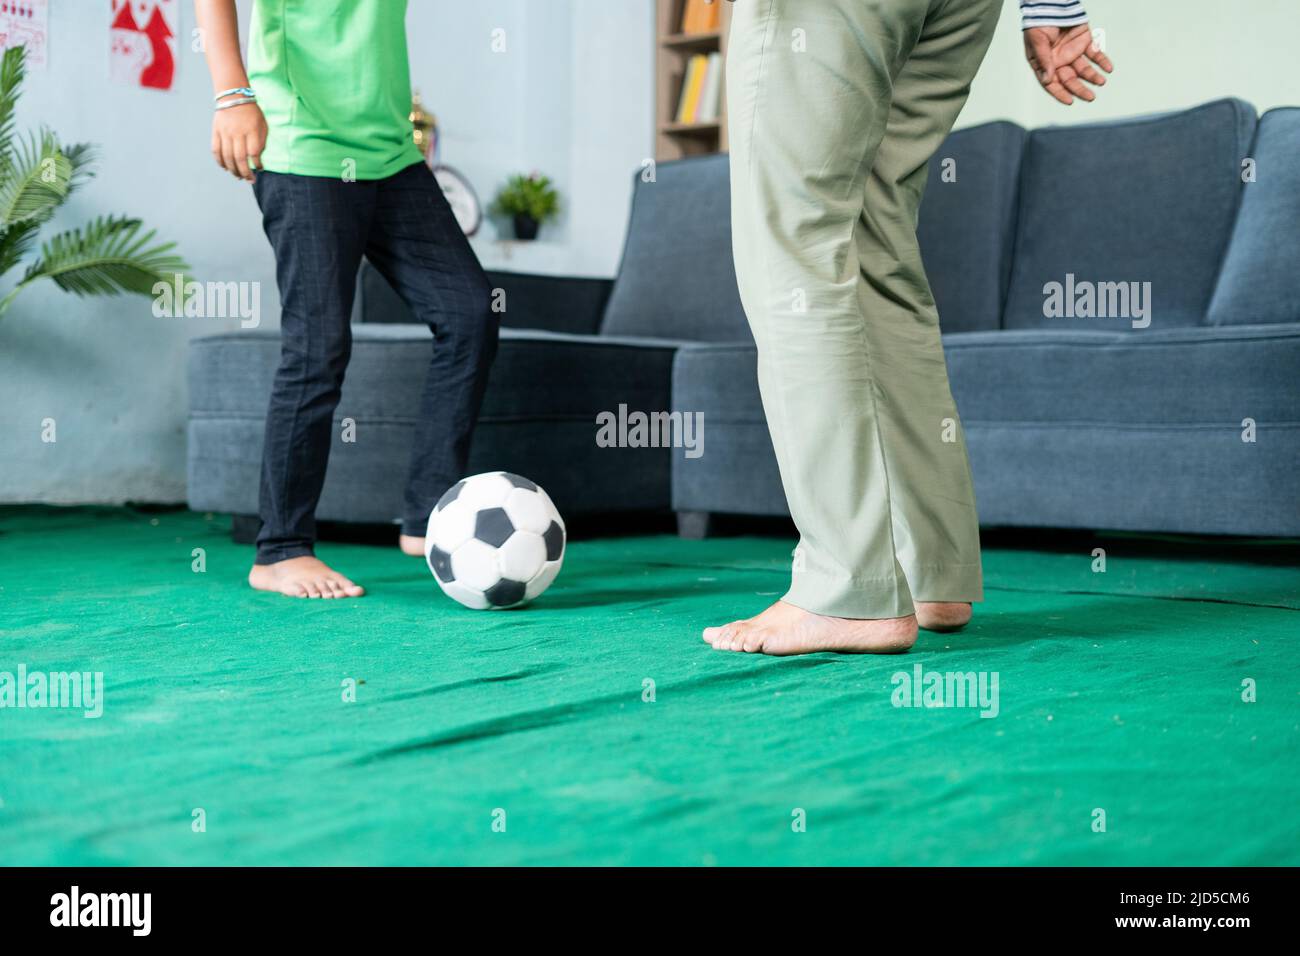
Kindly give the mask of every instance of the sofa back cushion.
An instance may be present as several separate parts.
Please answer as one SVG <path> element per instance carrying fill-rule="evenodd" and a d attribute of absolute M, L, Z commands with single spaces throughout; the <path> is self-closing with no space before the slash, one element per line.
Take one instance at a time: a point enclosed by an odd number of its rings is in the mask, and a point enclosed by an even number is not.
<path fill-rule="evenodd" d="M 602 334 L 676 339 L 691 341 L 751 341 L 751 336 L 740 300 L 732 256 L 728 156 L 721 154 L 660 163 L 655 170 L 655 181 L 648 183 L 640 173 L 636 178 L 631 215 L 622 259 L 601 330 Z"/>
<path fill-rule="evenodd" d="M 993 122 L 951 133 L 930 163 L 928 182 L 920 209 L 918 232 L 923 259 L 939 313 L 941 329 L 944 333 L 999 329 L 1005 290 L 1010 270 L 1020 163 L 1026 132 L 1011 122 Z"/>
<path fill-rule="evenodd" d="M 1084 328 L 1110 332 L 1141 327 L 1163 328 L 1198 325 L 1204 322 L 1242 193 L 1241 163 L 1248 154 L 1256 123 L 1254 108 L 1238 99 L 1224 99 L 1178 113 L 1098 124 L 1046 128 L 1029 133 L 1022 169 L 1016 243 L 1004 325 L 1008 328 Z"/>
<path fill-rule="evenodd" d="M 1229 325 L 1300 322 L 1300 161 L 1300 107 L 1272 109 L 1261 118 L 1251 158 L 1255 161 L 1255 179 L 1245 185 L 1241 207 L 1210 308 L 1209 321 L 1216 325 Z"/>

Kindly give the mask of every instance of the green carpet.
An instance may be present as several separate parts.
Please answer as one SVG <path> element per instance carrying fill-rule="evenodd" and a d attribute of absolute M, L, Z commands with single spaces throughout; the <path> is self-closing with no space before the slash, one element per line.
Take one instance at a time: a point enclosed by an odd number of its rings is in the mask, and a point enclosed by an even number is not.
<path fill-rule="evenodd" d="M 1191 865 L 1300 863 L 1296 808 L 1300 805 L 1300 577 L 1292 564 L 1257 559 L 1250 543 L 1231 545 L 1218 560 L 1133 538 L 1107 539 L 1107 573 L 1093 574 L 1091 554 L 987 550 L 987 601 L 962 635 L 928 635 L 906 656 L 770 658 L 714 652 L 698 638 L 703 626 L 760 609 L 782 592 L 791 541 L 755 537 L 684 542 L 665 536 L 572 542 L 560 580 L 534 608 L 501 614 L 464 611 L 442 596 L 422 563 L 376 545 L 326 544 L 320 551 L 370 588 L 362 601 L 305 602 L 251 592 L 243 583 L 251 550 L 228 541 L 226 521 L 183 512 L 152 516 L 123 509 L 0 508 L 0 671 L 103 671 L 106 691 L 100 720 L 69 709 L 0 709 L 0 862 L 7 864 L 870 864 Z M 1000 712 L 893 707 L 891 676 L 920 664 L 926 672 L 998 672 Z M 206 572 L 192 571 L 193 548 L 206 549 Z M 344 680 L 357 681 L 356 702 L 342 701 Z M 1241 700 L 1246 678 L 1257 682 L 1257 701 Z M 194 810 L 202 808 L 207 830 L 194 833 Z M 1105 832 L 1094 832 L 1095 810 L 1105 811 Z"/>

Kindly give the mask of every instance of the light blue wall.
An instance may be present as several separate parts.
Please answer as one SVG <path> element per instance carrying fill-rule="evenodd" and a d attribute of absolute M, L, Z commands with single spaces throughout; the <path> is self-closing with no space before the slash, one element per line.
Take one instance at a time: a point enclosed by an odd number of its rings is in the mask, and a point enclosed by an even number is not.
<path fill-rule="evenodd" d="M 1000 25 L 958 125 L 967 126 L 995 119 L 1010 119 L 1025 127 L 1092 122 L 1185 108 L 1232 95 L 1252 103 L 1261 113 L 1275 106 L 1300 104 L 1300 83 L 1296 76 L 1292 34 L 1300 19 L 1298 0 L 1139 0 L 1082 0 L 1093 27 L 1103 31 L 1105 47 L 1115 64 L 1115 72 L 1094 103 L 1058 104 L 1035 83 L 1025 61 L 1017 3 L 1006 0 Z"/>
<path fill-rule="evenodd" d="M 475 243 L 487 267 L 612 276 L 620 251 L 633 172 L 652 149 L 652 0 L 410 0 L 408 20 L 413 80 L 443 126 L 443 158 L 469 176 L 485 203 L 508 173 L 539 169 L 553 176 L 563 191 L 565 214 L 532 248 L 503 243 L 490 223 Z M 187 343 L 189 337 L 237 328 L 237 319 L 156 319 L 146 298 L 81 300 L 40 285 L 24 292 L 0 326 L 0 501 L 100 502 L 184 500 Z M 50 4 L 50 61 L 47 71 L 30 73 L 18 117 L 19 128 L 50 124 L 67 142 L 88 140 L 102 145 L 98 178 L 68 204 L 44 235 L 108 212 L 135 213 L 179 245 L 203 279 L 260 282 L 265 324 L 276 324 L 278 311 L 273 264 L 250 189 L 216 169 L 209 154 L 211 89 L 202 55 L 190 50 L 193 4 L 182 0 L 181 52 L 176 88 L 166 93 L 111 85 L 107 80 L 108 2 L 64 0 Z M 41 442 L 41 422 L 55 419 L 57 442 Z M 505 29 L 506 53 L 491 52 L 492 30 Z M 239 3 L 245 26 L 251 4 Z"/>
<path fill-rule="evenodd" d="M 563 191 L 565 215 L 532 246 L 503 242 L 490 224 L 474 244 L 488 268 L 612 276 L 621 248 L 632 172 L 652 150 L 653 16 L 651 0 L 411 0 L 408 20 L 413 78 L 443 126 L 443 159 L 468 175 L 485 203 L 508 173 L 539 169 L 553 176 Z M 186 343 L 191 336 L 237 327 L 236 320 L 156 320 L 145 299 L 77 300 L 48 287 L 27 291 L 0 325 L 0 501 L 183 501 Z M 182 48 L 176 89 L 166 94 L 108 84 L 108 3 L 97 0 L 59 0 L 51 4 L 50 66 L 30 77 L 18 118 L 20 128 L 46 122 L 69 141 L 89 140 L 103 145 L 99 179 L 75 198 L 46 233 L 110 211 L 137 214 L 178 242 L 202 278 L 261 282 L 266 322 L 274 324 L 278 310 L 272 264 L 249 189 L 214 169 L 208 151 L 210 86 L 201 56 L 188 48 L 193 6 L 182 0 Z M 1023 61 L 1014 3 L 1007 2 L 1001 26 L 959 125 L 1006 117 L 1027 126 L 1090 120 L 1177 108 L 1220 96 L 1239 95 L 1260 107 L 1300 103 L 1289 25 L 1295 21 L 1295 0 L 1142 0 L 1086 0 L 1095 25 L 1103 27 L 1118 71 L 1096 105 L 1061 108 L 1036 88 Z M 58 443 L 40 442 L 41 420 L 56 419 Z M 491 52 L 492 30 L 505 30 L 506 53 Z"/>
<path fill-rule="evenodd" d="M 611 277 L 618 267 L 633 173 L 653 151 L 653 4 L 648 0 L 487 0 L 450 7 L 440 0 L 411 0 L 409 18 L 413 81 L 442 129 L 442 161 L 468 174 L 486 207 L 508 174 L 538 170 L 554 178 L 562 194 L 562 218 L 544 227 L 538 243 L 517 244 L 502 238 L 509 225 L 490 221 L 473 243 L 487 268 Z M 490 39 L 495 29 L 504 30 L 505 52 L 494 52 Z"/>

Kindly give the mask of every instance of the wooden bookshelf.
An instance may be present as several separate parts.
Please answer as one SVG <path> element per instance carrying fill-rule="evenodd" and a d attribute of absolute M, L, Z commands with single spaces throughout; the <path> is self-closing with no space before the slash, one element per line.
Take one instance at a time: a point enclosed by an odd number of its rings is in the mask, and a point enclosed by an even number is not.
<path fill-rule="evenodd" d="M 725 87 L 723 91 L 718 121 L 685 125 L 675 122 L 688 60 L 695 54 L 719 52 L 725 57 L 727 37 L 731 14 L 731 4 L 725 0 L 712 0 L 721 6 L 721 26 L 717 32 L 686 34 L 680 32 L 686 0 L 656 0 L 656 96 L 655 121 L 656 159 L 671 160 L 685 156 L 723 152 L 727 150 Z"/>

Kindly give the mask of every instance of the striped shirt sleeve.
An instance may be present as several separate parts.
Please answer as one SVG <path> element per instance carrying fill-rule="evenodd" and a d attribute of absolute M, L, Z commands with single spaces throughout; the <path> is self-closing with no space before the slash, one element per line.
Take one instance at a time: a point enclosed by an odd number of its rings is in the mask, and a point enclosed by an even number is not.
<path fill-rule="evenodd" d="M 1088 17 L 1081 2 L 1062 0 L 1051 2 L 1047 0 L 1019 0 L 1022 16 L 1022 29 L 1028 29 L 1032 27 L 1070 27 L 1088 22 Z"/>

